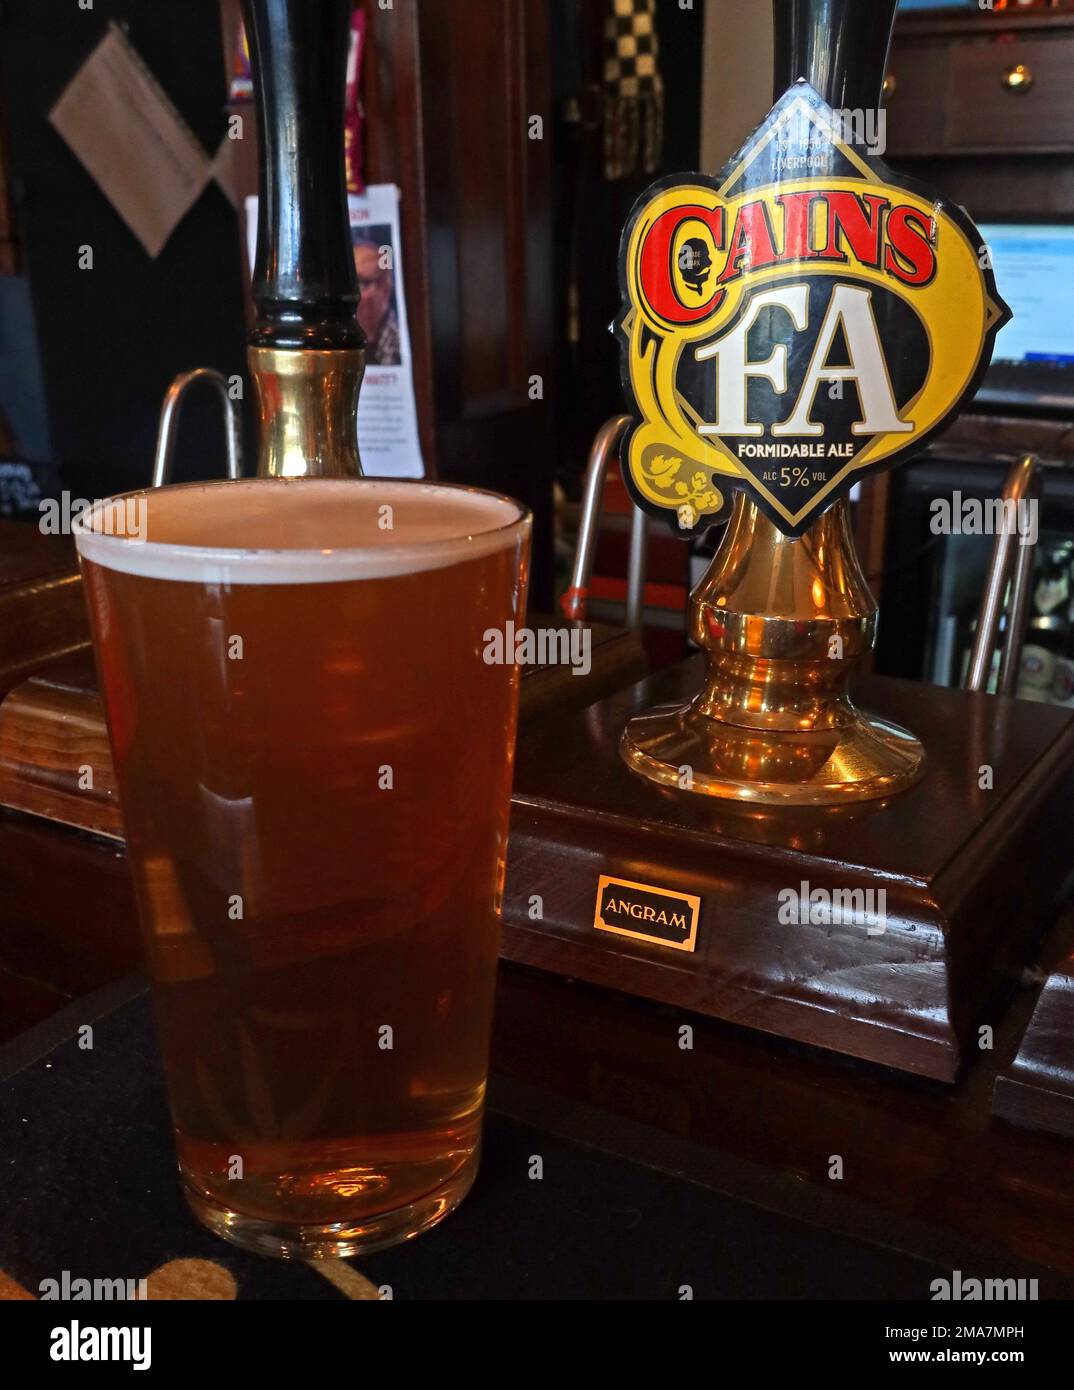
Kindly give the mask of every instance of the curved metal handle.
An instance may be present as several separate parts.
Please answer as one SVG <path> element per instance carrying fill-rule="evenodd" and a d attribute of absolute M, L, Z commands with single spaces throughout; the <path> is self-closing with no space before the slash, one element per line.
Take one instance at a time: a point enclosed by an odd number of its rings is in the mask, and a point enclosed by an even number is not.
<path fill-rule="evenodd" d="M 890 99 L 896 94 L 898 86 L 897 79 L 895 73 L 889 71 L 884 78 L 882 86 L 882 97 L 885 101 Z"/>
<path fill-rule="evenodd" d="M 229 396 L 227 382 L 223 374 L 214 369 L 201 367 L 185 372 L 176 377 L 166 393 L 162 407 L 154 460 L 151 487 L 163 486 L 170 477 L 179 421 L 180 409 L 187 389 L 201 380 L 209 382 L 217 388 L 223 405 L 227 457 L 227 477 L 234 480 L 242 477 L 241 425 L 237 405 Z"/>
<path fill-rule="evenodd" d="M 1030 542 L 1018 535 L 1017 506 L 1032 496 L 1039 499 L 1042 489 L 1038 456 L 1027 453 L 1009 470 L 1001 495 L 1005 514 L 1008 502 L 1012 504 L 1013 526 L 1002 525 L 996 535 L 965 686 L 970 691 L 984 691 L 988 684 L 999 621 L 1009 576 L 1012 546 L 1019 541 L 1019 552 L 1015 563 L 1006 634 L 997 688 L 999 694 L 1012 694 L 1015 687 L 1021 656 L 1036 540 Z"/>
<path fill-rule="evenodd" d="M 630 416 L 620 415 L 608 419 L 597 432 L 587 462 L 582 509 L 570 586 L 561 599 L 561 610 L 570 621 L 584 621 L 605 477 L 609 463 L 617 454 L 619 445 L 631 420 Z M 630 595 L 634 598 L 636 569 L 635 556 L 644 554 L 644 546 L 638 541 L 632 527 L 631 546 Z M 642 518 L 641 526 L 644 537 L 644 512 L 636 511 Z M 639 524 L 635 515 L 634 528 Z"/>
<path fill-rule="evenodd" d="M 1026 64 L 1018 63 L 1007 69 L 1001 76 L 1001 83 L 1006 90 L 1015 94 L 1022 94 L 1029 91 L 1034 82 L 1034 75 L 1030 67 Z"/>

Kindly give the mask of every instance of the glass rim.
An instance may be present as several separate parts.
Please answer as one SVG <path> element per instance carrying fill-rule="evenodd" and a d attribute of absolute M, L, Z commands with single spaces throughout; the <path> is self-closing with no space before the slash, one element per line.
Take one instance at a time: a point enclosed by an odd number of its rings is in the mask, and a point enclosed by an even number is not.
<path fill-rule="evenodd" d="M 341 580 L 397 576 L 447 566 L 495 552 L 509 543 L 512 533 L 530 531 L 533 512 L 516 498 L 489 489 L 425 478 L 256 478 L 216 479 L 138 488 L 96 500 L 70 526 L 79 557 L 104 568 L 153 577 L 209 582 L 244 578 L 251 582 L 297 583 L 304 579 Z M 510 508 L 514 515 L 485 529 L 466 531 L 453 535 L 364 546 L 223 546 L 152 540 L 94 529 L 94 519 L 109 507 L 158 494 L 249 486 L 260 488 L 330 485 L 419 490 L 428 494 L 444 493 L 484 499 Z"/>

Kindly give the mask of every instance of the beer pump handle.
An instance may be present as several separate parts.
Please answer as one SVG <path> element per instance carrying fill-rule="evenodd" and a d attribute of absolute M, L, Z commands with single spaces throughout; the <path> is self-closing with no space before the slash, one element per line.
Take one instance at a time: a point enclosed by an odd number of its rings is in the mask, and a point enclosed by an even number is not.
<path fill-rule="evenodd" d="M 260 196 L 253 293 L 258 318 L 250 340 L 254 346 L 331 348 L 362 346 L 363 338 L 355 316 L 359 293 L 349 241 L 344 166 L 344 118 L 345 74 L 350 28 L 351 0 L 244 0 L 259 118 Z"/>
<path fill-rule="evenodd" d="M 662 786 L 681 789 L 684 768 L 690 769 L 689 790 L 717 797 L 781 805 L 831 805 L 886 796 L 909 786 L 921 775 L 924 753 L 918 740 L 854 710 L 848 691 L 849 676 L 875 640 L 876 606 L 857 556 L 845 495 L 811 511 L 808 528 L 789 536 L 745 488 L 738 488 L 719 550 L 690 597 L 690 635 L 707 656 L 704 688 L 688 706 L 641 713 L 629 722 L 620 743 L 621 755 L 635 771 Z M 803 79 L 833 111 L 870 111 L 878 105 L 898 0 L 773 0 L 775 114 L 786 94 Z"/>
<path fill-rule="evenodd" d="M 258 473 L 262 476 L 359 476 L 356 430 L 357 399 L 364 367 L 364 336 L 357 320 L 359 290 L 350 240 L 344 161 L 345 74 L 350 34 L 351 0 L 242 0 L 250 47 L 259 129 L 259 206 L 253 288 L 255 323 L 249 337 L 250 364 L 258 394 L 260 426 Z"/>
<path fill-rule="evenodd" d="M 778 0 L 774 0 L 774 95 L 777 99 L 794 82 L 804 77 L 834 109 L 869 109 L 878 105 L 888 57 L 898 0 Z"/>

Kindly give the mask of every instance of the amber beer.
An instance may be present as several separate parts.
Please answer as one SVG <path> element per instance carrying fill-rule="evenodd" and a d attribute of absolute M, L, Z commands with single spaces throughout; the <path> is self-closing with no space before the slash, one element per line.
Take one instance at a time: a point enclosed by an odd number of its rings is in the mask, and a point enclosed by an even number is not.
<path fill-rule="evenodd" d="M 138 495 L 145 539 L 113 535 L 116 502 L 99 504 L 83 522 L 78 540 L 186 1194 L 206 1225 L 243 1245 L 276 1254 L 327 1257 L 395 1243 L 439 1220 L 467 1193 L 476 1169 L 485 1088 L 518 690 L 517 668 L 485 661 L 486 632 L 522 618 L 530 519 L 515 502 L 492 494 L 421 483 L 316 479 L 266 480 L 176 486 Z"/>

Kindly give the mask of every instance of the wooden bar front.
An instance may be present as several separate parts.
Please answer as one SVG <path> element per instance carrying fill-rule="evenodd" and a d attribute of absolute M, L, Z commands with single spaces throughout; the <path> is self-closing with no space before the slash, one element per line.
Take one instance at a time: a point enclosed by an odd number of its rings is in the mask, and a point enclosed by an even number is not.
<path fill-rule="evenodd" d="M 858 682 L 860 706 L 912 730 L 925 744 L 929 763 L 920 784 L 890 801 L 827 809 L 738 809 L 728 803 L 658 788 L 631 774 L 618 755 L 618 736 L 630 715 L 663 702 L 681 703 L 700 687 L 699 657 L 575 714 L 532 723 L 520 735 L 504 909 L 504 957 L 949 1083 L 974 1047 L 976 1027 L 993 1022 L 1039 937 L 1052 922 L 1068 870 L 1060 853 L 1074 777 L 1074 714 L 1005 698 L 873 677 Z M 613 936 L 593 929 L 599 876 L 604 874 L 701 897 L 700 923 L 693 953 Z M 863 925 L 780 921 L 781 893 L 865 889 L 885 895 L 886 924 L 874 933 Z"/>

